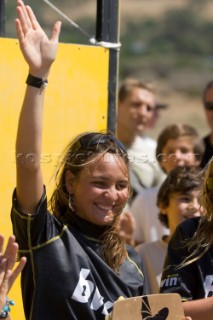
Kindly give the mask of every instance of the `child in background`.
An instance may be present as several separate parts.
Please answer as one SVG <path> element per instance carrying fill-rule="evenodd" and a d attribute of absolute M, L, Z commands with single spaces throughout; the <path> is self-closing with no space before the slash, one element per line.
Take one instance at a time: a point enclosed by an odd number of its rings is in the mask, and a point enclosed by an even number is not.
<path fill-rule="evenodd" d="M 188 219 L 179 225 L 176 229 L 171 239 L 169 244 L 161 282 L 161 293 L 179 293 L 182 298 L 185 314 L 192 317 L 193 320 L 212 320 L 213 316 L 213 160 L 208 165 L 205 172 L 200 199 L 201 204 L 203 209 L 203 213 L 200 218 L 196 218 Z"/>
<path fill-rule="evenodd" d="M 204 145 L 196 129 L 186 124 L 173 124 L 166 127 L 161 133 L 158 138 L 156 152 L 157 158 L 162 169 L 167 174 L 173 169 L 178 166 L 192 166 L 199 167 L 204 151 Z M 149 188 L 140 192 L 133 202 L 130 210 L 135 220 L 135 230 L 133 235 L 136 245 L 145 242 L 150 242 L 158 240 L 168 232 L 162 225 L 157 218 L 158 214 L 158 208 L 156 203 L 159 186 L 153 188 Z"/>
<path fill-rule="evenodd" d="M 198 196 L 202 182 L 202 178 L 201 174 L 197 168 L 189 167 L 177 167 L 170 172 L 160 188 L 157 197 L 157 205 L 160 210 L 159 219 L 163 225 L 167 227 L 170 231 L 170 236 L 164 236 L 163 238 L 153 242 L 141 244 L 135 248 L 137 249 L 142 258 L 144 266 L 144 271 L 147 276 L 146 279 L 146 294 L 159 293 L 161 276 L 166 255 L 169 240 L 178 224 L 180 224 L 185 219 L 196 216 L 200 216 L 200 205 L 198 201 Z"/>

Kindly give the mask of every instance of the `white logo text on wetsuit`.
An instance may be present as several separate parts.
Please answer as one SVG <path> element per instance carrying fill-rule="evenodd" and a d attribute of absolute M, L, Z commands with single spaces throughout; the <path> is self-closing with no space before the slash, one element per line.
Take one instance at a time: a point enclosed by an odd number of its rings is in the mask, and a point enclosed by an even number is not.
<path fill-rule="evenodd" d="M 98 289 L 92 281 L 86 279 L 90 272 L 90 270 L 88 269 L 84 269 L 82 268 L 79 275 L 79 280 L 71 298 L 72 299 L 81 303 L 88 303 L 93 293 L 93 297 L 91 302 L 90 303 L 90 307 L 91 309 L 96 311 L 97 310 L 101 307 L 103 308 L 102 313 L 102 314 L 107 315 L 108 313 L 108 309 L 112 308 L 113 304 L 112 302 L 108 301 L 104 304 L 104 299 L 101 295 Z"/>

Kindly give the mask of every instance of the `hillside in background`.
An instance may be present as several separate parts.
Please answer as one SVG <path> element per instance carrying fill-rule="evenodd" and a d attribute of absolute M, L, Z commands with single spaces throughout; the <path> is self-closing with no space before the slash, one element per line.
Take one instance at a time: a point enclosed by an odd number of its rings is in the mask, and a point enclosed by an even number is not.
<path fill-rule="evenodd" d="M 213 33 L 213 2 L 209 0 L 180 0 L 176 1 L 166 0 L 120 0 L 120 36 L 122 45 L 120 53 L 120 70 L 119 75 L 120 81 L 127 76 L 138 77 L 155 83 L 161 101 L 169 105 L 167 109 L 162 111 L 157 126 L 149 132 L 155 138 L 166 124 L 174 122 L 186 122 L 196 127 L 203 136 L 208 131 L 200 98 L 204 85 L 212 78 L 213 66 L 213 49 L 212 45 Z M 95 32 L 96 6 L 96 0 L 55 0 L 51 2 L 70 18 L 79 24 L 89 35 L 94 36 Z M 50 8 L 41 0 L 31 0 L 27 1 L 34 9 L 43 27 L 49 31 L 54 21 L 61 18 L 63 25 L 60 41 L 67 42 L 89 44 L 88 37 L 82 34 Z M 6 29 L 8 37 L 16 37 L 14 28 L 15 8 L 15 1 L 7 1 L 7 17 Z"/>

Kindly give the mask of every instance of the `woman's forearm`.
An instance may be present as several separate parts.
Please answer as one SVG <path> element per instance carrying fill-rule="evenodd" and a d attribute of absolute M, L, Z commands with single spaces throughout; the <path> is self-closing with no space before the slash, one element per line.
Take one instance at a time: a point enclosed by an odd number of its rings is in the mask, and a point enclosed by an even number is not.
<path fill-rule="evenodd" d="M 17 178 L 17 197 L 19 202 L 20 208 L 23 212 L 31 213 L 33 214 L 42 195 L 43 189 L 43 180 L 40 163 L 40 159 L 42 142 L 42 121 L 44 93 L 45 89 L 41 89 L 27 86 L 22 108 L 20 115 L 17 134 L 16 145 Z"/>
<path fill-rule="evenodd" d="M 50 40 L 40 26 L 31 8 L 23 3 L 21 0 L 17 0 L 17 9 L 18 17 L 16 20 L 16 28 L 19 41 L 19 46 L 28 66 L 31 77 L 27 87 L 20 115 L 16 143 L 17 180 L 16 193 L 19 206 L 22 212 L 33 214 L 36 212 L 37 205 L 42 196 L 43 188 L 43 178 L 40 164 L 40 160 L 42 141 L 42 129 L 43 107 L 45 87 L 36 88 L 37 84 L 35 77 L 41 79 L 40 84 L 48 77 L 51 66 L 55 59 L 58 46 L 58 39 L 60 32 L 61 22 L 56 22 L 52 30 L 52 34 Z"/>
<path fill-rule="evenodd" d="M 41 152 L 42 132 L 42 119 L 43 107 L 44 93 L 44 89 L 41 90 L 38 88 L 27 86 L 22 108 L 19 119 L 18 130 L 17 134 L 16 145 L 17 163 L 28 165 L 27 160 L 28 159 L 29 165 L 33 165 L 33 162 L 30 163 L 30 157 L 28 158 L 28 155 L 33 154 L 40 156 Z"/>

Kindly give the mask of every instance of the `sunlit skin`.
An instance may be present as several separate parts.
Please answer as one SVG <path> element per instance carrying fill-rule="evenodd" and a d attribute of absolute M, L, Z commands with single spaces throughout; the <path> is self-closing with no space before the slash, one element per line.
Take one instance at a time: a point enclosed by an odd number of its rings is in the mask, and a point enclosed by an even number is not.
<path fill-rule="evenodd" d="M 168 140 L 162 151 L 163 156 L 160 162 L 161 166 L 167 174 L 173 169 L 177 167 L 178 166 L 198 166 L 200 162 L 196 159 L 196 155 L 194 153 L 191 138 L 186 136 L 184 137 L 180 137 L 177 139 L 172 139 Z"/>
<path fill-rule="evenodd" d="M 191 191 L 183 194 L 181 193 L 177 193 L 171 194 L 168 206 L 165 208 L 161 207 L 161 213 L 166 214 L 168 218 L 168 222 L 170 231 L 170 237 L 174 232 L 177 225 L 181 223 L 183 220 L 201 215 L 202 210 L 200 205 L 198 201 L 199 190 L 193 190 Z"/>
<path fill-rule="evenodd" d="M 152 119 L 156 104 L 156 100 L 155 95 L 151 92 L 145 89 L 141 88 L 134 88 L 128 96 L 123 101 L 118 103 L 118 115 L 117 119 L 118 125 L 118 138 L 122 141 L 128 144 L 128 139 L 134 139 L 136 135 L 143 135 L 149 124 Z"/>
<path fill-rule="evenodd" d="M 206 118 L 209 126 L 213 132 L 213 111 L 213 110 L 209 110 L 205 109 Z M 204 100 L 206 102 L 212 102 L 213 104 L 213 88 L 209 88 L 207 92 L 206 93 Z M 212 134 L 212 144 L 213 142 L 213 133 Z"/>
<path fill-rule="evenodd" d="M 129 188 L 128 171 L 124 160 L 119 156 L 108 153 L 107 154 L 99 156 L 81 171 L 79 178 L 74 178 L 69 170 L 66 174 L 66 184 L 68 192 L 74 195 L 74 204 L 77 214 L 81 217 L 97 225 L 109 225 L 113 223 L 116 216 L 120 214 L 127 201 L 129 193 Z"/>

